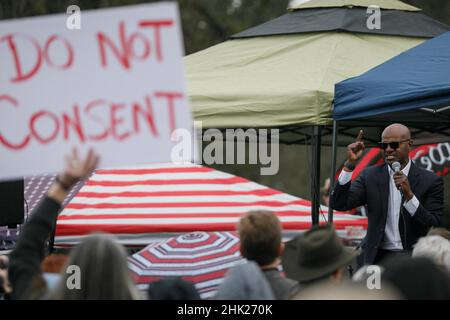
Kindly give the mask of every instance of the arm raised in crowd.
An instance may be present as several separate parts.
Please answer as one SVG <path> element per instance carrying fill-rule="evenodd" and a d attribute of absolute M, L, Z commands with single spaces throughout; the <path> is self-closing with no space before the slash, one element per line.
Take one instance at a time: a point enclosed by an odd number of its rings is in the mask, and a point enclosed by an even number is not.
<path fill-rule="evenodd" d="M 13 290 L 12 299 L 20 299 L 27 298 L 28 292 L 32 285 L 33 280 L 41 273 L 41 269 L 40 265 L 45 256 L 45 250 L 46 242 L 54 230 L 56 223 L 56 219 L 63 202 L 71 188 L 79 181 L 89 176 L 96 167 L 99 160 L 98 156 L 90 149 L 85 160 L 80 160 L 75 148 L 70 155 L 66 157 L 66 165 L 63 173 L 57 176 L 56 180 L 50 188 L 46 196 L 41 202 L 31 218 L 24 227 L 15 248 L 11 254 L 10 258 L 9 277 Z"/>

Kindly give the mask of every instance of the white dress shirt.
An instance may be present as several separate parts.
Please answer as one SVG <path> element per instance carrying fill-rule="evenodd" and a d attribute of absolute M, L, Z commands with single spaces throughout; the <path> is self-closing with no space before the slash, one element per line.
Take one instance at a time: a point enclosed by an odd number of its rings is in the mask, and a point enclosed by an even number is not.
<path fill-rule="evenodd" d="M 390 184 L 388 208 L 384 239 L 380 247 L 381 249 L 390 250 L 403 250 L 403 247 L 398 226 L 400 217 L 401 192 L 396 187 L 393 177 L 394 173 L 390 166 L 386 166 L 390 177 Z M 419 200 L 414 196 L 409 201 L 405 201 L 403 205 L 410 215 L 413 216 L 419 206 Z M 348 172 L 343 169 L 338 180 L 341 185 L 348 183 L 352 177 L 352 172 Z M 408 176 L 411 165 L 411 160 L 409 160 L 408 164 L 401 170 L 404 175 Z"/>

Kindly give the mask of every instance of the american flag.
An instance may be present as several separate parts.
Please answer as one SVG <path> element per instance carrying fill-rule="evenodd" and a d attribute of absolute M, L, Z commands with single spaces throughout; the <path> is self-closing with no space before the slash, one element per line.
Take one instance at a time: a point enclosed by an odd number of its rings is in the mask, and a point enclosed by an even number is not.
<path fill-rule="evenodd" d="M 285 240 L 310 228 L 311 224 L 311 202 L 230 174 L 199 165 L 190 164 L 162 164 L 97 170 L 66 206 L 58 218 L 55 241 L 55 246 L 71 246 L 78 243 L 88 234 L 99 231 L 115 234 L 121 243 L 128 246 L 142 246 L 187 232 L 204 231 L 234 231 L 241 215 L 250 210 L 270 210 L 278 216 L 282 223 Z M 367 218 L 341 213 L 336 213 L 334 217 L 335 227 L 342 238 L 350 237 L 355 229 L 365 231 L 367 227 Z M 325 215 L 321 215 L 321 223 L 325 223 Z M 328 209 L 322 205 L 321 210 L 326 213 Z"/>

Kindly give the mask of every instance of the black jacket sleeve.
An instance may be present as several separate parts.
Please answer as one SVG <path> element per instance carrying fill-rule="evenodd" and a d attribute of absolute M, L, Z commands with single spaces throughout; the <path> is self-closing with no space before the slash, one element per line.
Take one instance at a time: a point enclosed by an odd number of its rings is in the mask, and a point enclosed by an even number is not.
<path fill-rule="evenodd" d="M 36 211 L 25 225 L 19 238 L 15 248 L 12 252 L 10 256 L 9 276 L 13 291 L 11 299 L 23 299 L 33 280 L 37 275 L 41 273 L 41 269 L 40 265 L 45 256 L 45 249 L 46 241 L 52 233 L 55 227 L 56 222 L 56 218 L 60 209 L 61 205 L 51 198 L 45 197 L 39 205 Z"/>
<path fill-rule="evenodd" d="M 342 186 L 337 180 L 331 196 L 330 201 L 330 205 L 334 210 L 345 211 L 353 209 L 361 206 L 366 204 L 366 188 L 365 181 L 366 171 L 364 170 L 354 182 L 349 182 Z"/>
<path fill-rule="evenodd" d="M 413 219 L 417 221 L 421 224 L 427 229 L 433 226 L 437 227 L 441 225 L 441 220 L 443 212 L 444 194 L 444 185 L 442 177 L 436 177 L 433 182 L 428 189 L 421 202 L 419 206 L 413 216 Z"/>

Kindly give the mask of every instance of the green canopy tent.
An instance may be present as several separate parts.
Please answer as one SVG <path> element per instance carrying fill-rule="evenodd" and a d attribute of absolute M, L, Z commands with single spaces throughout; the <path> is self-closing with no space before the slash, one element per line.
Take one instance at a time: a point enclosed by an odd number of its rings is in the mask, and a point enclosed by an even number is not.
<path fill-rule="evenodd" d="M 319 165 L 321 143 L 331 144 L 333 130 L 329 127 L 332 123 L 331 111 L 335 84 L 345 79 L 358 75 L 412 47 L 448 30 L 447 26 L 421 14 L 419 9 L 394 0 L 349 1 L 339 0 L 313 0 L 289 9 L 288 13 L 275 19 L 232 36 L 230 40 L 185 57 L 188 92 L 192 104 L 194 120 L 201 121 L 203 129 L 214 128 L 280 128 L 279 141 L 287 144 L 310 142 L 314 149 L 311 169 L 315 172 L 312 184 L 313 211 L 312 215 L 313 223 L 318 223 L 320 170 Z M 375 4 L 381 8 L 381 29 L 369 29 L 367 7 Z M 350 128 L 340 127 L 340 136 L 355 138 Z M 366 133 L 375 142 L 378 129 Z M 348 143 L 348 139 L 338 139 L 343 144 Z"/>

